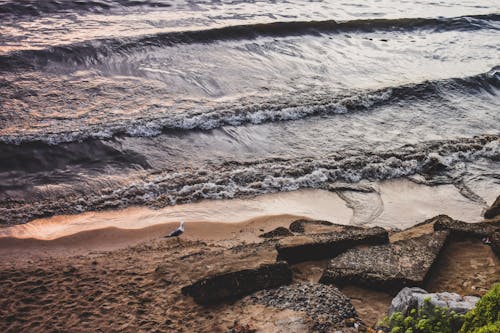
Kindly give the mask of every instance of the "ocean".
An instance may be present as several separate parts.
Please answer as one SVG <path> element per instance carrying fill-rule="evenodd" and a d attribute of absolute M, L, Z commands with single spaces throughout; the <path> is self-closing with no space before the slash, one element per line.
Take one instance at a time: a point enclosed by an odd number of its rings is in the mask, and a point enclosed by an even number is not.
<path fill-rule="evenodd" d="M 465 198 L 486 205 L 500 193 L 500 2 L 493 0 L 465 1 L 450 0 L 438 1 L 258 1 L 102 0 L 98 1 L 28 0 L 24 1 L 0 0 L 0 225 L 24 223 L 40 217 L 139 206 L 158 208 L 205 199 L 224 199 L 254 197 L 262 194 L 303 189 L 347 188 L 362 191 L 372 182 L 400 178 L 427 185 L 453 184 Z"/>

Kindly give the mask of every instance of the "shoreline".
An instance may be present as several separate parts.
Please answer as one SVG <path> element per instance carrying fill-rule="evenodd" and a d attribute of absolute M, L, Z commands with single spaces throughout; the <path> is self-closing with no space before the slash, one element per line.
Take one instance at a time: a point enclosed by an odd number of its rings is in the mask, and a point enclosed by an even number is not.
<path fill-rule="evenodd" d="M 302 219 L 328 220 L 337 224 L 373 227 L 380 226 L 389 230 L 404 230 L 438 214 L 446 214 L 456 219 L 479 223 L 484 206 L 463 197 L 453 185 L 428 186 L 401 179 L 369 184 L 375 191 L 369 192 L 348 189 L 335 191 L 308 189 L 270 194 L 248 199 L 210 200 L 153 210 L 145 207 L 136 207 L 110 211 L 88 212 L 76 215 L 55 216 L 0 229 L 0 256 L 5 262 L 36 258 L 84 255 L 93 251 L 111 251 L 162 238 L 178 226 L 179 221 L 186 220 L 186 230 L 182 238 L 188 240 L 197 240 L 225 246 L 260 241 L 258 235 L 278 227 L 287 227 L 293 220 Z"/>

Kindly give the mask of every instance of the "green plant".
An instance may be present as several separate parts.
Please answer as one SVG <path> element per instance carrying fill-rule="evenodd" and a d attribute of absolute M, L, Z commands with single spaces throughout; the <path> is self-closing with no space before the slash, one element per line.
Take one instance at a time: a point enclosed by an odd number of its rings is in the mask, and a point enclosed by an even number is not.
<path fill-rule="evenodd" d="M 464 323 L 459 333 L 500 333 L 500 283 L 496 283 L 489 292 L 484 295 L 478 302 L 473 310 L 469 311 L 465 316 Z"/>
<path fill-rule="evenodd" d="M 448 311 L 447 309 L 432 305 L 429 298 L 424 300 L 424 305 L 416 311 L 416 309 L 412 309 L 406 318 L 402 313 L 398 312 L 393 313 L 390 317 L 385 317 L 379 325 L 388 328 L 390 333 L 456 333 L 462 325 L 464 319 L 464 315 L 459 315 L 452 311 Z"/>

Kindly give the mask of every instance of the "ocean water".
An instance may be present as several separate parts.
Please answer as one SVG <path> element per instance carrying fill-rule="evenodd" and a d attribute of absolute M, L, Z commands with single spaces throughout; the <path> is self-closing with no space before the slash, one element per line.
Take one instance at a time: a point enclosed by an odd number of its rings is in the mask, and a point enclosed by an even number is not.
<path fill-rule="evenodd" d="M 47 216 L 135 206 L 161 207 L 200 200 L 246 197 L 305 188 L 346 188 L 364 191 L 367 183 L 385 179 L 402 178 L 429 185 L 452 184 L 468 199 L 486 205 L 500 190 L 500 2 L 492 0 L 466 1 L 253 1 L 108 0 L 92 1 L 36 0 L 0 0 L 0 224 L 16 224 Z"/>

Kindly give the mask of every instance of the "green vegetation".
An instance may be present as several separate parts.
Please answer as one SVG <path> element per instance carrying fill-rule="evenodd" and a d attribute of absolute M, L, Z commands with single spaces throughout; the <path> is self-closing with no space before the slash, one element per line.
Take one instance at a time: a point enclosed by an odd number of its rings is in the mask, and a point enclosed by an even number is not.
<path fill-rule="evenodd" d="M 401 312 L 394 312 L 390 318 L 386 317 L 380 324 L 381 326 L 389 328 L 391 333 L 456 333 L 460 328 L 464 320 L 464 315 L 459 315 L 452 311 L 432 305 L 429 299 L 425 299 L 422 307 L 417 310 L 413 309 L 410 311 L 409 315 L 405 317 Z"/>
<path fill-rule="evenodd" d="M 385 317 L 378 325 L 387 328 L 390 333 L 491 333 L 500 333 L 500 283 L 496 283 L 489 292 L 485 294 L 477 304 L 475 308 L 464 315 L 459 315 L 447 309 L 434 306 L 430 303 L 430 299 L 425 299 L 423 306 L 419 310 L 412 309 L 406 318 L 401 312 L 394 312 L 391 317 Z"/>
<path fill-rule="evenodd" d="M 474 309 L 468 312 L 465 316 L 465 321 L 459 333 L 500 333 L 500 283 L 496 283 L 490 291 L 483 296 Z"/>

